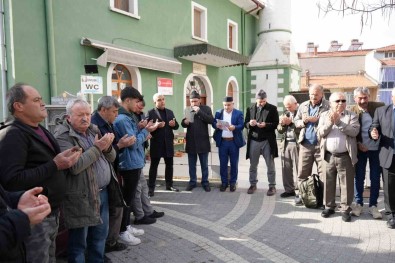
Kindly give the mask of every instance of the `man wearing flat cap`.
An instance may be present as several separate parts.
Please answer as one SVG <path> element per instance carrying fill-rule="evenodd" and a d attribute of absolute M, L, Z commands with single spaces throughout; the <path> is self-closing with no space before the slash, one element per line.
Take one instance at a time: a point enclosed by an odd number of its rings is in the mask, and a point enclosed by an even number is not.
<path fill-rule="evenodd" d="M 244 129 L 243 119 L 244 120 L 243 114 L 240 110 L 234 109 L 233 97 L 225 97 L 223 101 L 223 109 L 218 110 L 215 114 L 215 118 L 212 125 L 215 130 L 214 135 L 214 139 L 218 148 L 220 167 L 221 184 L 220 191 L 224 192 L 230 183 L 230 191 L 233 192 L 236 190 L 236 185 L 238 173 L 239 149 L 246 144 L 241 131 Z M 228 181 L 228 162 L 230 158 L 230 181 Z"/>
<path fill-rule="evenodd" d="M 269 196 L 275 195 L 276 191 L 275 184 L 276 186 L 276 178 L 274 158 L 278 156 L 278 151 L 275 131 L 279 122 L 279 117 L 277 107 L 271 104 L 267 103 L 267 97 L 266 92 L 261 88 L 256 95 L 256 103 L 252 104 L 247 110 L 244 125 L 248 130 L 248 136 L 246 158 L 250 160 L 249 178 L 250 182 L 250 187 L 247 193 L 252 194 L 257 190 L 257 169 L 260 155 L 262 155 L 265 160 L 267 168 L 267 174 L 269 185 L 269 189 L 266 194 Z"/>
<path fill-rule="evenodd" d="M 210 140 L 208 126 L 212 124 L 214 120 L 210 106 L 200 105 L 200 95 L 195 90 L 190 93 L 190 106 L 184 110 L 184 118 L 181 123 L 183 128 L 187 128 L 186 139 L 186 145 L 185 150 L 188 155 L 188 159 L 190 180 L 187 189 L 185 190 L 190 191 L 197 186 L 196 165 L 197 161 L 197 157 L 199 157 L 202 175 L 201 184 L 203 188 L 206 192 L 210 192 L 211 190 L 208 179 L 208 154 L 210 151 Z"/>

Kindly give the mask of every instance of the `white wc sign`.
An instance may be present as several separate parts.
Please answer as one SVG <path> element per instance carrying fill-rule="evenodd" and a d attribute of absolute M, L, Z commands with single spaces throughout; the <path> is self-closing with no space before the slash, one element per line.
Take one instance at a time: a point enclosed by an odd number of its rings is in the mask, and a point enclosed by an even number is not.
<path fill-rule="evenodd" d="M 98 76 L 93 76 L 81 75 L 81 92 L 85 94 L 102 94 L 103 92 L 103 82 L 102 77 Z"/>

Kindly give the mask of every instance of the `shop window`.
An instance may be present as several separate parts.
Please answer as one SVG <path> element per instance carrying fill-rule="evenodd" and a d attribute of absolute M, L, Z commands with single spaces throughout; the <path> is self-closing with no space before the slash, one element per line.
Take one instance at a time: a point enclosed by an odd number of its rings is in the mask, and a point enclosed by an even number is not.
<path fill-rule="evenodd" d="M 132 86 L 132 82 L 131 75 L 128 69 L 124 66 L 120 64 L 119 64 L 114 67 L 112 74 L 112 96 L 117 97 L 115 98 L 120 98 L 120 96 L 121 90 L 127 86 Z"/>
<path fill-rule="evenodd" d="M 238 24 L 228 19 L 227 28 L 228 26 L 228 34 L 227 32 L 228 38 L 228 49 L 238 52 Z"/>
<path fill-rule="evenodd" d="M 192 2 L 192 33 L 193 37 L 204 41 L 207 41 L 207 9 L 204 7 L 196 3 Z"/>
<path fill-rule="evenodd" d="M 137 18 L 139 18 L 138 13 L 138 0 L 110 0 L 110 4 L 111 10 L 117 12 L 130 16 Z"/>

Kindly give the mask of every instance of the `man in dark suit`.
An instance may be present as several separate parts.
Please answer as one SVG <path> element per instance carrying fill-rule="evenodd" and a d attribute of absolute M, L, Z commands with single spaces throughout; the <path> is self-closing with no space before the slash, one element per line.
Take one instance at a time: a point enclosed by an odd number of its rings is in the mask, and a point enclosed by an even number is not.
<path fill-rule="evenodd" d="M 274 158 L 278 156 L 278 150 L 275 131 L 279 122 L 279 115 L 277 109 L 277 107 L 271 104 L 267 103 L 267 96 L 265 91 L 261 88 L 256 95 L 256 103 L 253 104 L 247 109 L 244 124 L 248 131 L 248 137 L 246 158 L 250 160 L 249 178 L 250 182 L 250 186 L 247 193 L 252 194 L 256 191 L 257 177 L 257 168 L 259 161 L 260 155 L 264 156 L 267 168 L 267 174 L 269 185 L 269 189 L 266 194 L 269 196 L 275 195 L 276 191 L 275 185 L 276 185 L 275 176 L 276 178 Z"/>
<path fill-rule="evenodd" d="M 174 137 L 173 130 L 178 130 L 179 125 L 175 118 L 173 111 L 165 107 L 165 96 L 157 92 L 153 97 L 155 107 L 148 112 L 148 121 L 154 121 L 157 127 L 156 130 L 151 132 L 152 137 L 150 140 L 150 153 L 151 163 L 149 171 L 149 181 L 148 185 L 149 189 L 149 195 L 153 197 L 155 188 L 158 166 L 161 158 L 163 157 L 165 164 L 165 172 L 166 190 L 178 192 L 179 190 L 173 186 L 173 167 L 174 145 Z"/>
<path fill-rule="evenodd" d="M 395 165 L 394 144 L 395 122 L 394 120 L 395 116 L 394 112 L 395 96 L 395 88 L 392 91 L 392 104 L 377 108 L 375 112 L 370 132 L 372 139 L 376 140 L 380 139 L 380 145 L 379 147 L 380 151 L 379 155 L 380 165 L 382 167 L 384 186 L 384 201 L 387 218 L 387 226 L 392 229 L 395 228 Z"/>
<path fill-rule="evenodd" d="M 220 192 L 224 192 L 230 183 L 230 190 L 233 193 L 236 189 L 236 185 L 238 173 L 239 149 L 245 145 L 245 141 L 243 137 L 242 131 L 244 127 L 243 122 L 244 118 L 242 112 L 234 108 L 233 97 L 225 97 L 223 103 L 223 109 L 217 111 L 212 126 L 216 129 L 214 133 L 214 139 L 219 150 L 220 172 L 222 184 L 220 188 Z M 230 181 L 228 183 L 228 162 L 230 158 L 230 165 L 231 169 L 230 174 Z"/>
<path fill-rule="evenodd" d="M 188 155 L 188 159 L 190 180 L 186 191 L 190 191 L 197 186 L 197 182 L 196 169 L 197 157 L 199 157 L 202 175 L 201 184 L 203 188 L 206 192 L 210 192 L 211 190 L 208 179 L 208 155 L 211 149 L 208 125 L 212 124 L 214 120 L 212 113 L 211 108 L 205 105 L 200 105 L 201 99 L 199 94 L 194 89 L 190 95 L 190 107 L 187 107 L 184 112 L 185 116 L 181 123 L 183 128 L 187 128 L 186 139 L 186 146 L 185 150 Z"/>
<path fill-rule="evenodd" d="M 7 95 L 8 109 L 15 119 L 1 127 L 0 136 L 0 169 L 2 173 L 0 177 L 0 184 L 8 191 L 23 191 L 39 186 L 44 188 L 44 193 L 48 198 L 52 211 L 42 222 L 32 227 L 30 236 L 25 239 L 26 252 L 30 262 L 56 262 L 55 251 L 55 244 L 59 223 L 59 208 L 65 197 L 66 176 L 63 171 L 73 166 L 81 155 L 81 151 L 73 148 L 61 152 L 58 144 L 52 134 L 40 124 L 47 116 L 47 111 L 41 95 L 34 87 L 19 83 L 11 87 Z"/>

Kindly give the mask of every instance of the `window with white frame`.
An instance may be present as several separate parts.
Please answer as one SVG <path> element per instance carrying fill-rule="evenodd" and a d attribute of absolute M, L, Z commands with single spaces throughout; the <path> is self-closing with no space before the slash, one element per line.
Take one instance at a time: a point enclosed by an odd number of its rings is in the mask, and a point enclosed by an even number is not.
<path fill-rule="evenodd" d="M 192 36 L 200 40 L 207 41 L 207 9 L 204 7 L 196 3 L 192 2 Z"/>
<path fill-rule="evenodd" d="M 228 42 L 227 40 L 228 49 L 232 50 L 233 51 L 238 52 L 238 24 L 233 21 L 229 19 L 228 18 L 227 27 L 227 34 Z"/>
<path fill-rule="evenodd" d="M 130 16 L 137 18 L 139 18 L 138 13 L 138 0 L 110 0 L 110 6 L 111 10 L 117 12 Z"/>

